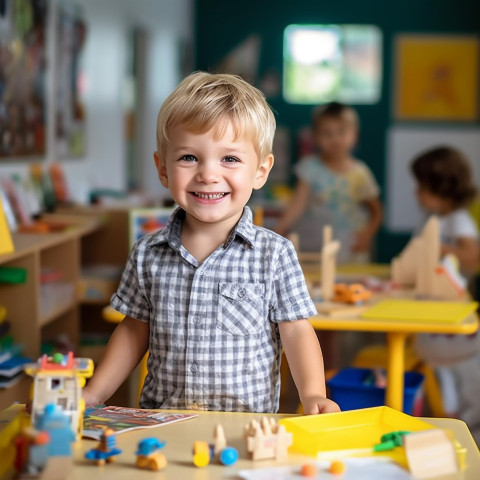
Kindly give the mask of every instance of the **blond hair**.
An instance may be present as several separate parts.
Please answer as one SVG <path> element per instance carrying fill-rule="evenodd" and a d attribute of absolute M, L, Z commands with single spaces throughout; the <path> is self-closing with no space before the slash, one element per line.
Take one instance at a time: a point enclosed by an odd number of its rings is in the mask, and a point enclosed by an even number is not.
<path fill-rule="evenodd" d="M 250 136 L 259 157 L 263 160 L 272 150 L 272 146 L 275 129 L 275 118 L 263 94 L 256 88 L 237 76 L 228 74 L 211 74 L 204 72 L 195 72 L 185 78 L 167 98 L 160 109 L 157 120 L 157 150 L 162 156 L 169 142 L 168 131 L 173 127 L 181 125 L 189 131 L 196 133 L 204 133 L 214 128 L 215 138 L 220 138 L 224 133 L 229 121 L 234 129 L 235 140 L 244 134 Z"/>

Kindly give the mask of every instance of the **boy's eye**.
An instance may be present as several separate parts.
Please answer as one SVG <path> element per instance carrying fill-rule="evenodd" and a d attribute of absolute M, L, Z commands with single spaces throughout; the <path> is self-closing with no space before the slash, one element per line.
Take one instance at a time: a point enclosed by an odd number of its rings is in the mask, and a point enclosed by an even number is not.
<path fill-rule="evenodd" d="M 197 161 L 197 159 L 194 155 L 186 154 L 188 155 L 184 155 L 178 159 L 187 162 L 193 162 Z"/>
<path fill-rule="evenodd" d="M 223 157 L 222 160 L 225 163 L 237 163 L 241 161 L 237 158 L 232 156 L 225 156 L 227 157 Z"/>

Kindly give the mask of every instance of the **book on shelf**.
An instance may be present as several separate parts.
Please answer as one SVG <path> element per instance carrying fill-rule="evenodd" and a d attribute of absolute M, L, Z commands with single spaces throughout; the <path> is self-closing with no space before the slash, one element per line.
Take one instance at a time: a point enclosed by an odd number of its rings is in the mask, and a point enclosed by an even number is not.
<path fill-rule="evenodd" d="M 17 355 L 19 356 L 13 356 L 4 362 L 0 363 L 0 376 L 5 377 L 12 377 L 19 373 L 23 371 L 25 365 L 32 362 L 33 359 Z"/>
<path fill-rule="evenodd" d="M 196 414 L 172 413 L 159 412 L 155 410 L 142 409 L 101 405 L 103 406 L 90 407 L 86 409 L 84 417 L 84 426 L 82 436 L 88 438 L 99 440 L 103 432 L 106 427 L 113 429 L 116 435 L 118 434 L 137 429 L 156 427 L 193 418 L 197 416 Z"/>

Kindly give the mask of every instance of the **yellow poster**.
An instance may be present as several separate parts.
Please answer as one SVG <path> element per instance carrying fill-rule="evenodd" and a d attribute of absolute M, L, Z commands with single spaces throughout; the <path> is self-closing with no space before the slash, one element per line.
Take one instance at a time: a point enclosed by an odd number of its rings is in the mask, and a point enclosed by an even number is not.
<path fill-rule="evenodd" d="M 14 247 L 11 236 L 6 217 L 3 207 L 1 197 L 0 198 L 0 254 L 10 253 L 14 251 Z"/>
<path fill-rule="evenodd" d="M 404 120 L 474 121 L 478 118 L 479 51 L 479 40 L 473 36 L 400 35 L 396 43 L 396 69 L 395 118 Z"/>

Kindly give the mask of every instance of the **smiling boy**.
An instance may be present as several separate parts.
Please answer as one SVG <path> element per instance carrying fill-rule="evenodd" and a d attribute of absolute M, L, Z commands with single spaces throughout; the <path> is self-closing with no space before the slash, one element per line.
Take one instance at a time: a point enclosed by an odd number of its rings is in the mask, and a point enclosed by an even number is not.
<path fill-rule="evenodd" d="M 117 291 L 112 298 L 112 306 L 127 316 L 113 334 L 101 363 L 84 391 L 87 404 L 104 403 L 133 370 L 148 348 L 149 352 L 148 371 L 141 397 L 142 408 L 166 408 L 266 412 L 277 412 L 279 401 L 280 367 L 282 343 L 305 411 L 310 414 L 338 411 L 338 405 L 326 398 L 322 353 L 315 334 L 308 320 L 316 311 L 308 293 L 295 252 L 290 242 L 270 231 L 253 225 L 251 211 L 245 206 L 253 190 L 263 186 L 273 165 L 272 145 L 275 126 L 275 118 L 262 93 L 238 77 L 197 72 L 186 78 L 167 99 L 160 110 L 157 125 L 157 148 L 154 158 L 161 184 L 169 189 L 178 207 L 163 230 L 144 237 L 134 246 Z"/>

